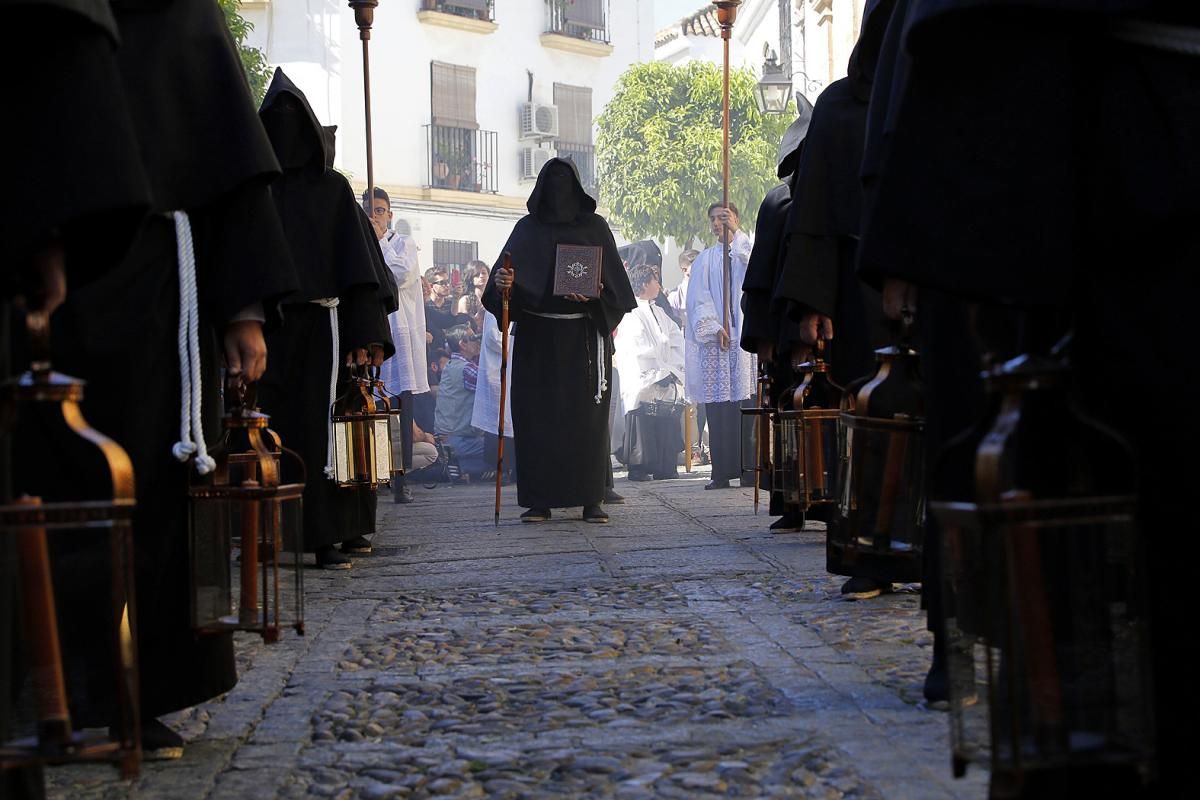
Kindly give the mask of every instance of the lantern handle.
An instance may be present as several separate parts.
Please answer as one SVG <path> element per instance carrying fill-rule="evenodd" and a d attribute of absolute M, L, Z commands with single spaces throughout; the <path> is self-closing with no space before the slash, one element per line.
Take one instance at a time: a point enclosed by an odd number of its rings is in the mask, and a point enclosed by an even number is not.
<path fill-rule="evenodd" d="M 43 308 L 37 308 L 27 307 L 25 320 L 29 346 L 30 362 L 30 370 L 33 374 L 35 381 L 48 378 L 52 370 L 51 359 L 50 332 L 50 314 Z"/>

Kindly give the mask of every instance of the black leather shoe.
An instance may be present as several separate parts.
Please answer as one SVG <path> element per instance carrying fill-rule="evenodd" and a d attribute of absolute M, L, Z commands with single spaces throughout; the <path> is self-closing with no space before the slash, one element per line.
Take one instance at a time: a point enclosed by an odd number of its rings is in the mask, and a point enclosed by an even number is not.
<path fill-rule="evenodd" d="M 414 502 L 412 490 L 408 487 L 405 476 L 398 476 L 393 478 L 392 487 L 393 501 L 397 504 L 406 504 Z"/>
<path fill-rule="evenodd" d="M 341 552 L 345 554 L 365 555 L 370 554 L 373 550 L 373 546 L 370 540 L 363 536 L 359 536 L 350 540 L 344 541 L 341 545 Z"/>
<path fill-rule="evenodd" d="M 769 526 L 769 530 L 774 533 L 796 532 L 803 530 L 805 522 L 804 516 L 799 514 L 787 513 Z"/>
<path fill-rule="evenodd" d="M 534 523 L 548 521 L 551 519 L 551 511 L 548 509 L 530 508 L 519 517 L 523 523 Z"/>
<path fill-rule="evenodd" d="M 633 482 L 644 482 L 652 480 L 651 475 L 647 472 L 630 470 L 627 479 Z"/>
<path fill-rule="evenodd" d="M 148 761 L 159 760 L 174 760 L 182 758 L 184 749 L 184 742 L 181 736 L 163 723 L 156 719 L 150 719 L 142 722 L 141 727 L 141 741 L 143 758 Z"/>
<path fill-rule="evenodd" d="M 316 550 L 316 564 L 318 568 L 329 570 L 347 570 L 352 568 L 351 560 L 346 556 L 341 553 L 333 546 L 326 546 Z"/>
<path fill-rule="evenodd" d="M 584 507 L 582 515 L 583 521 L 590 523 L 608 523 L 610 518 L 608 514 L 598 505 L 592 505 Z"/>
<path fill-rule="evenodd" d="M 612 488 L 606 488 L 605 496 L 603 502 L 609 504 L 625 504 L 625 498 L 617 493 Z"/>
<path fill-rule="evenodd" d="M 891 591 L 890 583 L 863 576 L 855 576 L 846 581 L 841 588 L 841 594 L 851 599 L 859 600 L 872 598 Z"/>
<path fill-rule="evenodd" d="M 703 487 L 707 490 L 726 489 L 731 488 L 728 480 L 717 480 L 713 479 Z"/>

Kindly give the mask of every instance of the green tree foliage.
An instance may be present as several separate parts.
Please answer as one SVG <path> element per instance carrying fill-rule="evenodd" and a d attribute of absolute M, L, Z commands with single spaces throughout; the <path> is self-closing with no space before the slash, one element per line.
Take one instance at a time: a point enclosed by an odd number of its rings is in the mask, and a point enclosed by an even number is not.
<path fill-rule="evenodd" d="M 261 103 L 272 75 L 262 50 L 243 44 L 254 26 L 238 14 L 239 0 L 217 0 L 223 12 L 229 29 L 238 47 L 251 92 L 256 104 Z"/>
<path fill-rule="evenodd" d="M 704 210 L 722 197 L 722 68 L 707 62 L 693 61 L 679 67 L 659 62 L 634 65 L 620 77 L 615 95 L 598 118 L 597 156 L 601 196 L 611 211 L 612 220 L 628 239 L 672 237 L 682 244 L 695 238 L 711 241 Z M 752 228 L 759 204 L 768 190 L 778 182 L 775 173 L 778 145 L 795 112 L 779 116 L 759 114 L 753 96 L 757 79 L 750 70 L 730 70 L 730 199 L 741 211 L 742 228 Z"/>

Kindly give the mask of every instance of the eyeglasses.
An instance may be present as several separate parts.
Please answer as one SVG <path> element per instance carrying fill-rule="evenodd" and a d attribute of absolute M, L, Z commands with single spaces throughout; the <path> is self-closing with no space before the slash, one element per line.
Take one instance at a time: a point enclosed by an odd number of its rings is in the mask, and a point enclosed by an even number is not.
<path fill-rule="evenodd" d="M 431 281 L 431 285 L 449 285 L 449 279 L 440 279 L 438 280 Z"/>
<path fill-rule="evenodd" d="M 373 216 L 384 216 L 390 213 L 390 209 L 385 207 L 374 207 L 371 212 Z"/>

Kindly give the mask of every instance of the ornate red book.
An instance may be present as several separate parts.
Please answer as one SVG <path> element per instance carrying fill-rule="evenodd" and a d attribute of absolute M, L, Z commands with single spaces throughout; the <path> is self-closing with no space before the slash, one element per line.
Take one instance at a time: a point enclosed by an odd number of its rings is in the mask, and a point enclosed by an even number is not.
<path fill-rule="evenodd" d="M 558 296 L 577 294 L 592 298 L 599 298 L 602 260 L 602 248 L 598 246 L 590 246 L 557 244 L 553 295 Z"/>

